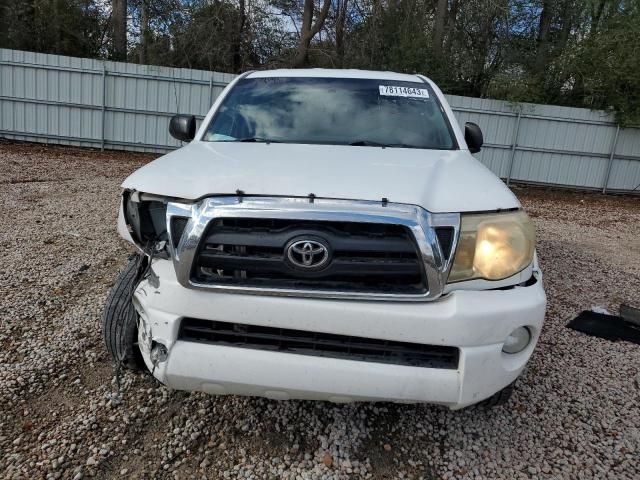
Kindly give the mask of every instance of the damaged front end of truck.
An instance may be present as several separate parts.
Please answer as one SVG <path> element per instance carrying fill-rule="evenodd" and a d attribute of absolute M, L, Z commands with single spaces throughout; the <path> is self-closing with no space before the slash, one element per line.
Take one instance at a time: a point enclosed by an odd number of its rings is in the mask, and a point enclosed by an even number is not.
<path fill-rule="evenodd" d="M 174 199 L 126 189 L 122 193 L 121 204 L 118 217 L 118 231 L 121 237 L 135 246 L 138 251 L 129 256 L 127 264 L 118 277 L 108 297 L 102 320 L 102 330 L 107 348 L 120 367 L 136 370 L 149 368 L 152 373 L 156 365 L 168 355 L 166 346 L 153 340 L 152 327 L 147 317 L 143 314 L 135 297 L 137 289 L 143 295 L 153 294 L 148 289 L 160 286 L 160 279 L 153 269 L 152 264 L 155 259 L 170 259 L 170 251 L 168 245 L 169 237 L 166 218 L 167 204 Z M 185 219 L 183 222 L 173 222 L 173 227 L 179 237 L 187 224 Z M 145 357 L 151 359 L 151 365 L 145 364 Z M 144 286 L 140 286 L 143 280 L 147 280 Z"/>

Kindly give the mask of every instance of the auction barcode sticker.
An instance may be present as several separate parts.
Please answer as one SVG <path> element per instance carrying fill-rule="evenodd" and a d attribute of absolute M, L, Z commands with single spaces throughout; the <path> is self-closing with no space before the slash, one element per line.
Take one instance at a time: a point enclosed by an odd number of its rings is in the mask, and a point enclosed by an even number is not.
<path fill-rule="evenodd" d="M 389 96 L 407 97 L 424 98 L 429 98 L 429 93 L 427 89 L 418 88 L 412 87 L 396 86 L 386 85 L 379 85 L 379 91 L 380 95 Z"/>

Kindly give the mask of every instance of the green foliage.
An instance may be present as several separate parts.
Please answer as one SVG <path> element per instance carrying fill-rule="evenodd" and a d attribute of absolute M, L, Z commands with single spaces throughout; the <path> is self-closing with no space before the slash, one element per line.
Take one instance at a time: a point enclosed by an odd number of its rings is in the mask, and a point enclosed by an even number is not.
<path fill-rule="evenodd" d="M 94 2 L 79 0 L 0 0 L 0 47 L 85 57 L 100 57 L 103 53 L 104 39 L 106 27 L 106 18 Z"/>
<path fill-rule="evenodd" d="M 383 8 L 380 3 L 375 2 L 370 6 L 371 11 L 361 24 L 356 25 L 349 39 L 346 55 L 347 64 L 356 68 L 364 68 L 382 70 L 389 70 L 412 73 L 430 70 L 428 66 L 430 59 L 431 44 L 429 36 L 425 34 L 429 21 L 429 16 L 433 10 L 433 2 L 426 0 L 409 0 L 404 2 L 390 3 L 387 8 Z"/>
<path fill-rule="evenodd" d="M 233 40 L 238 27 L 239 19 L 239 14 L 237 6 L 229 2 L 203 2 L 198 7 L 191 10 L 188 21 L 173 24 L 169 34 L 173 41 L 172 48 L 166 52 L 171 55 L 170 64 L 180 67 L 226 71 L 234 71 L 233 57 L 234 53 L 234 45 Z"/>
<path fill-rule="evenodd" d="M 330 13 L 309 46 L 305 61 L 308 66 L 358 68 L 424 73 L 434 79 L 446 93 L 492 97 L 517 102 L 534 102 L 602 109 L 613 112 L 621 124 L 640 123 L 640 0 L 405 0 L 332 0 Z M 305 1 L 289 0 L 128 0 L 128 61 L 231 72 L 293 65 L 298 50 Z M 113 24 L 109 0 L 0 0 L 0 47 L 99 58 L 113 55 Z M 312 18 L 317 19 L 323 0 L 315 0 Z"/>
<path fill-rule="evenodd" d="M 627 9 L 618 11 L 605 20 L 601 28 L 578 45 L 573 56 L 568 58 L 568 67 L 572 73 L 569 94 L 585 107 L 613 111 L 621 124 L 640 124 L 640 9 L 637 4 L 630 3 Z"/>

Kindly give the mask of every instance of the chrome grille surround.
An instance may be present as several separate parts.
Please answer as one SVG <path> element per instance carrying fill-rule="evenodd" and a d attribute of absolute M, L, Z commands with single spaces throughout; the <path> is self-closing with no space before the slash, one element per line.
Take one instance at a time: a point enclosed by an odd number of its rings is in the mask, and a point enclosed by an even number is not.
<path fill-rule="evenodd" d="M 385 202 L 341 200 L 310 198 L 231 196 L 206 197 L 194 204 L 169 202 L 167 206 L 167 231 L 170 237 L 167 245 L 171 252 L 178 282 L 186 288 L 210 290 L 229 293 L 360 300 L 417 301 L 435 300 L 442 295 L 453 257 L 453 253 L 446 259 L 435 232 L 434 227 L 450 227 L 454 229 L 452 252 L 456 249 L 461 215 L 454 213 L 433 214 L 418 206 Z M 191 277 L 192 266 L 201 240 L 211 220 L 224 217 L 286 219 L 324 221 L 336 221 L 389 224 L 406 226 L 412 232 L 419 250 L 427 281 L 428 291 L 422 294 L 375 293 L 255 287 L 238 285 L 220 285 L 195 282 Z M 181 238 L 176 243 L 171 236 L 172 217 L 187 217 L 188 221 Z"/>

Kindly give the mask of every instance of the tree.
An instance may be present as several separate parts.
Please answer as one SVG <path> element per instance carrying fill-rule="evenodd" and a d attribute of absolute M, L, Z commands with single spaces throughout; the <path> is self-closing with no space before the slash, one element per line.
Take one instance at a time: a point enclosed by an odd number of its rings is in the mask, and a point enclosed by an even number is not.
<path fill-rule="evenodd" d="M 581 96 L 576 99 L 581 106 L 610 111 L 616 115 L 617 119 L 622 125 L 631 124 L 640 124 L 640 53 L 640 37 L 638 30 L 640 23 L 640 5 L 630 2 L 624 8 L 612 9 L 604 19 L 601 13 L 596 19 L 598 27 L 593 34 L 578 44 L 573 55 L 566 59 L 566 68 L 572 72 L 569 78 L 568 84 L 580 82 Z"/>
<path fill-rule="evenodd" d="M 151 21 L 150 17 L 151 15 L 149 2 L 151 0 L 141 0 L 140 11 L 140 36 L 139 59 L 140 63 L 144 64 L 149 62 L 149 49 L 152 42 L 152 35 L 150 21 Z"/>
<path fill-rule="evenodd" d="M 93 58 L 100 56 L 105 40 L 107 17 L 94 3 L 83 0 L 0 0 L 0 47 Z"/>
<path fill-rule="evenodd" d="M 246 21 L 246 9 L 245 0 L 239 0 L 237 30 L 234 40 L 233 49 L 233 71 L 238 73 L 242 71 L 243 67 L 243 53 L 244 33 Z"/>
<path fill-rule="evenodd" d="M 112 0 L 112 24 L 113 46 L 113 52 L 112 59 L 119 60 L 125 61 L 127 58 L 127 0 Z"/>
<path fill-rule="evenodd" d="M 375 69 L 427 73 L 446 93 L 612 110 L 622 122 L 640 122 L 640 34 L 639 0 L 259 0 L 47 0 L 0 0 L 0 47 L 94 58 L 126 59 L 151 64 L 232 72 L 286 66 L 314 66 Z"/>
<path fill-rule="evenodd" d="M 437 0 L 435 13 L 435 17 L 433 31 L 433 51 L 436 56 L 440 56 L 442 53 L 443 39 L 445 22 L 447 14 L 448 0 Z"/>
<path fill-rule="evenodd" d="M 344 65 L 345 40 L 346 28 L 346 23 L 348 8 L 348 0 L 337 0 L 336 3 L 335 37 L 335 48 L 338 66 L 341 67 Z"/>
<path fill-rule="evenodd" d="M 237 64 L 238 43 L 238 25 L 241 14 L 236 4 L 224 1 L 196 3 L 186 13 L 188 21 L 175 23 L 170 30 L 173 46 L 172 54 L 173 64 L 177 66 L 228 72 L 232 72 Z"/>
<path fill-rule="evenodd" d="M 304 7 L 300 35 L 296 57 L 293 62 L 293 66 L 300 67 L 306 64 L 311 41 L 319 32 L 323 26 L 328 14 L 331 4 L 331 0 L 323 0 L 322 8 L 316 18 L 315 23 L 313 20 L 315 5 L 314 0 L 304 0 Z"/>
<path fill-rule="evenodd" d="M 543 71 L 547 60 L 548 50 L 549 36 L 553 14 L 554 0 L 543 0 L 542 8 L 539 21 L 536 50 L 535 71 L 539 72 Z"/>
<path fill-rule="evenodd" d="M 451 4 L 447 21 L 447 34 L 445 40 L 444 55 L 448 58 L 450 55 L 452 50 L 453 40 L 456 34 L 456 26 L 459 4 L 460 6 L 460 0 L 451 0 Z"/>

